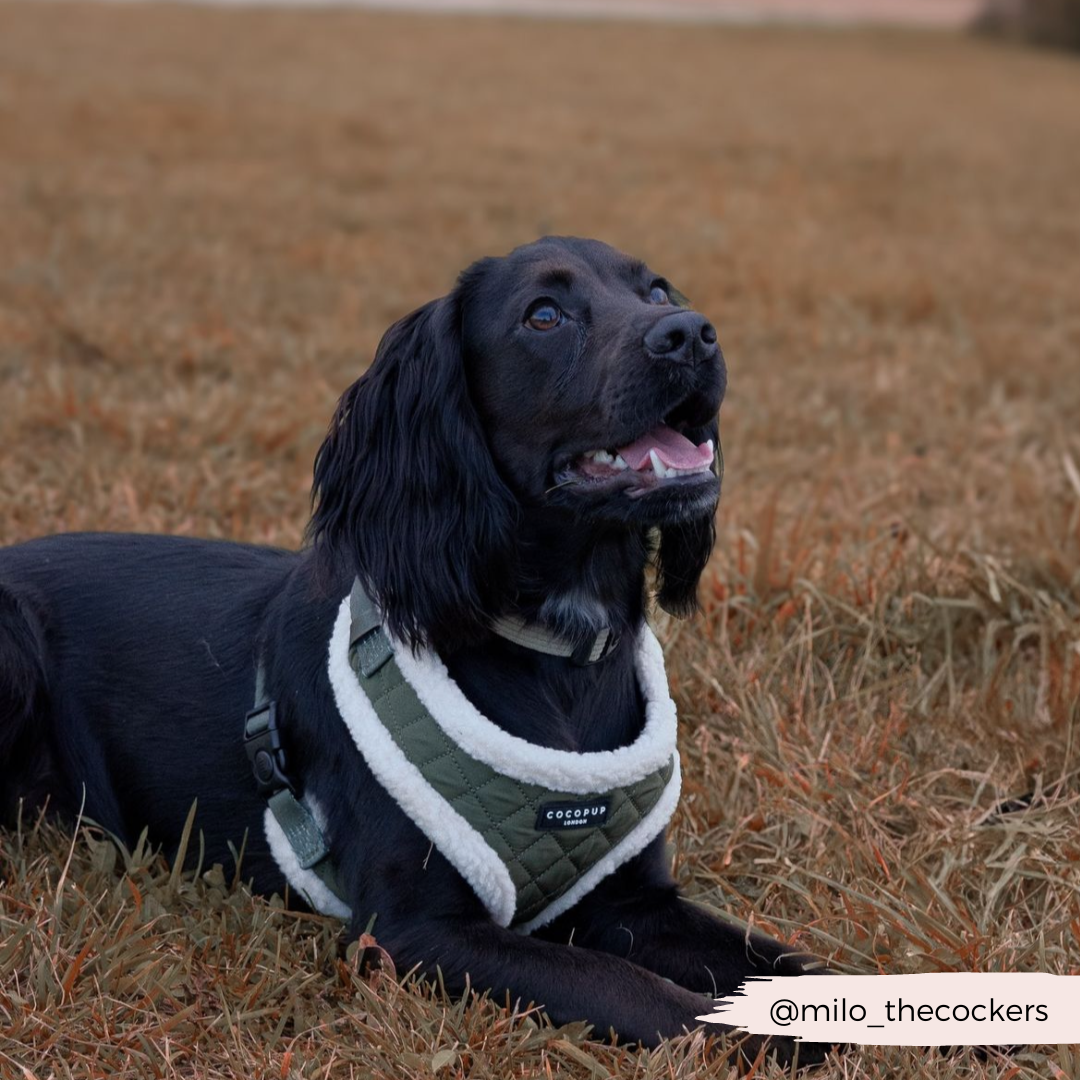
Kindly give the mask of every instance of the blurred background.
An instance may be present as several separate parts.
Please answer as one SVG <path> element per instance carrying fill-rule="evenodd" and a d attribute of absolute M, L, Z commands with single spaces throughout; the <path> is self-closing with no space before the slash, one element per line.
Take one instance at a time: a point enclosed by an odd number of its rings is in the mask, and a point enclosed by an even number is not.
<path fill-rule="evenodd" d="M 719 323 L 731 370 L 729 492 L 760 500 L 769 485 L 797 504 L 834 469 L 861 505 L 877 499 L 882 520 L 918 512 L 928 532 L 950 531 L 949 514 L 980 533 L 1032 529 L 1020 482 L 999 482 L 1035 454 L 1039 484 L 1067 482 L 1060 465 L 1070 437 L 1078 215 L 1077 64 L 1074 54 L 1010 47 L 966 31 L 973 22 L 1010 34 L 1068 39 L 1078 20 L 1073 0 L 670 0 L 506 0 L 502 8 L 552 11 L 553 17 L 460 16 L 322 7 L 16 2 L 0 3 L 0 389 L 6 401 L 0 477 L 5 541 L 53 528 L 145 526 L 297 543 L 311 458 L 337 394 L 365 367 L 384 328 L 427 298 L 444 293 L 467 263 L 549 232 L 597 236 L 649 260 Z M 997 512 L 971 520 L 978 485 L 996 487 Z M 1020 424 L 1036 444 L 1002 441 L 1001 425 Z M 251 500 L 269 500 L 266 524 L 251 516 Z"/>
<path fill-rule="evenodd" d="M 696 623 L 661 627 L 684 732 L 685 792 L 676 869 L 686 889 L 857 970 L 1080 969 L 1080 817 L 1075 776 L 1080 693 L 1080 5 L 1076 0 L 511 0 L 357 6 L 0 1 L 0 543 L 71 529 L 168 531 L 295 546 L 302 540 L 313 457 L 338 396 L 364 369 L 389 324 L 450 287 L 464 265 L 550 232 L 594 236 L 645 259 L 717 323 L 731 378 L 721 420 L 727 467 L 717 549 Z M 182 954 L 168 1030 L 108 1007 L 122 1035 L 67 1046 L 67 1055 L 106 1054 L 111 1076 L 177 1052 L 220 1007 L 205 974 L 204 986 Z M 441 1023 L 465 1042 L 491 1035 L 495 1009 L 471 1020 L 415 995 L 392 1006 L 417 1029 L 371 1028 L 389 988 L 364 998 L 366 1043 L 333 1043 L 370 1075 L 393 1075 L 406 1043 L 429 1066 Z M 42 912 L 37 1009 L 64 1000 L 72 1032 L 94 1031 L 79 981 L 60 986 L 83 945 L 75 915 L 57 939 L 40 905 L 52 864 L 12 850 L 25 909 Z M 268 1004 L 226 1075 L 301 1075 L 275 1017 Z M 74 912 L 103 926 L 128 917 L 132 895 L 87 854 Z M 289 1028 L 317 1047 L 320 999 L 347 1013 L 358 987 L 332 971 L 301 994 L 317 1018 Z M 575 1055 L 540 1043 L 522 1061 L 593 1075 Z M 53 1043 L 26 1027 L 19 1058 L 31 1069 L 56 1059 Z M 592 1047 L 590 1061 L 618 1074 L 648 1075 L 649 1064 Z M 888 1075 L 956 1075 L 908 1055 Z M 881 1075 L 884 1051 L 866 1051 L 844 1075 Z M 706 1069 L 685 1047 L 668 1076 Z M 15 972 L 32 937 L 0 954 Z M 994 817 L 1001 799 L 1019 796 L 1020 816 Z M 494 1043 L 508 1054 L 516 1034 L 504 1025 Z M 323 955 L 319 937 L 288 946 Z M 1048 1076 L 1047 1059 L 1017 1067 Z"/>

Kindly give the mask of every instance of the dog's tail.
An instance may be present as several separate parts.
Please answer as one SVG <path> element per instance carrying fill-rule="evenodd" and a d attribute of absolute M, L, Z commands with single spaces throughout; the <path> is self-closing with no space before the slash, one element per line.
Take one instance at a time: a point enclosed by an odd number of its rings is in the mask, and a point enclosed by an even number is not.
<path fill-rule="evenodd" d="M 0 820 L 12 821 L 17 813 L 20 800 L 25 800 L 28 809 L 35 809 L 47 796 L 52 767 L 45 722 L 47 711 L 47 686 L 43 660 L 43 638 L 40 625 L 28 606 L 0 583 Z"/>

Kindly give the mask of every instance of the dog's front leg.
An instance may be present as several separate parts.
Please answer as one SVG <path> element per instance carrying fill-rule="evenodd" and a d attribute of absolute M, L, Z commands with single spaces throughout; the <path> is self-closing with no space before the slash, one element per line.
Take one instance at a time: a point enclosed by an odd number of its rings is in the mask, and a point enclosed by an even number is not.
<path fill-rule="evenodd" d="M 724 920 L 709 908 L 683 898 L 666 870 L 662 841 L 657 841 L 601 884 L 567 913 L 539 932 L 550 941 L 569 941 L 619 956 L 693 991 L 721 996 L 733 992 L 748 975 L 800 975 L 826 972 L 819 961 L 768 937 Z"/>
<path fill-rule="evenodd" d="M 828 969 L 815 959 L 765 936 L 726 921 L 707 908 L 682 898 L 673 882 L 662 882 L 646 870 L 644 875 L 637 874 L 631 861 L 625 875 L 615 874 L 557 921 L 537 932 L 551 942 L 570 941 L 584 947 L 580 951 L 603 950 L 696 993 L 719 997 L 730 995 L 750 975 L 776 975 L 829 974 Z M 831 1051 L 829 1045 L 795 1041 L 789 1038 L 756 1036 L 745 1043 L 742 1052 L 751 1058 L 763 1045 L 783 1063 L 791 1062 L 797 1052 L 801 1065 L 820 1064 Z M 652 883 L 642 883 L 641 877 L 653 877 Z M 724 1030 L 710 1025 L 711 1034 Z"/>
<path fill-rule="evenodd" d="M 696 1017 L 702 1015 L 710 999 L 672 983 L 620 957 L 590 949 L 526 937 L 487 921 L 444 919 L 402 928 L 401 932 L 380 936 L 379 942 L 402 972 L 417 965 L 426 976 L 435 977 L 437 967 L 449 992 L 460 993 L 469 985 L 478 992 L 489 988 L 493 999 L 540 1004 L 555 1023 L 587 1020 L 601 1039 L 613 1029 L 621 1041 L 655 1046 L 662 1040 L 702 1026 Z M 724 1030 L 711 1025 L 714 1034 Z"/>
<path fill-rule="evenodd" d="M 686 900 L 673 887 L 622 898 L 602 912 L 572 911 L 543 933 L 545 937 L 576 941 L 587 947 L 613 953 L 696 992 L 723 995 L 734 991 L 745 978 L 752 975 L 796 975 L 816 973 L 821 963 L 762 934 L 725 921 L 704 906 Z"/>

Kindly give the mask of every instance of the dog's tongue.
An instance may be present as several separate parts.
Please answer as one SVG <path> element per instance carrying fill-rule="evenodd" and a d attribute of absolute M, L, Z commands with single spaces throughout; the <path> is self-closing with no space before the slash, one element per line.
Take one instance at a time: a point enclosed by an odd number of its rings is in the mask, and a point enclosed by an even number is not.
<path fill-rule="evenodd" d="M 640 470 L 649 459 L 650 451 L 654 450 L 665 466 L 680 469 L 696 468 L 712 462 L 713 452 L 706 443 L 696 446 L 689 440 L 666 425 L 661 423 L 644 435 L 627 446 L 619 448 L 618 452 L 632 470 Z"/>

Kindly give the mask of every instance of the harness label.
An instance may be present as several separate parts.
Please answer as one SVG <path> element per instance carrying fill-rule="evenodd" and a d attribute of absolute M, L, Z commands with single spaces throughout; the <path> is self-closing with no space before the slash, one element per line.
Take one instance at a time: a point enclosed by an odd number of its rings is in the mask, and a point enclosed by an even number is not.
<path fill-rule="evenodd" d="M 540 830 L 561 830 L 600 826 L 606 823 L 610 805 L 610 798 L 605 796 L 583 801 L 567 801 L 544 803 L 539 808 L 535 829 Z"/>

